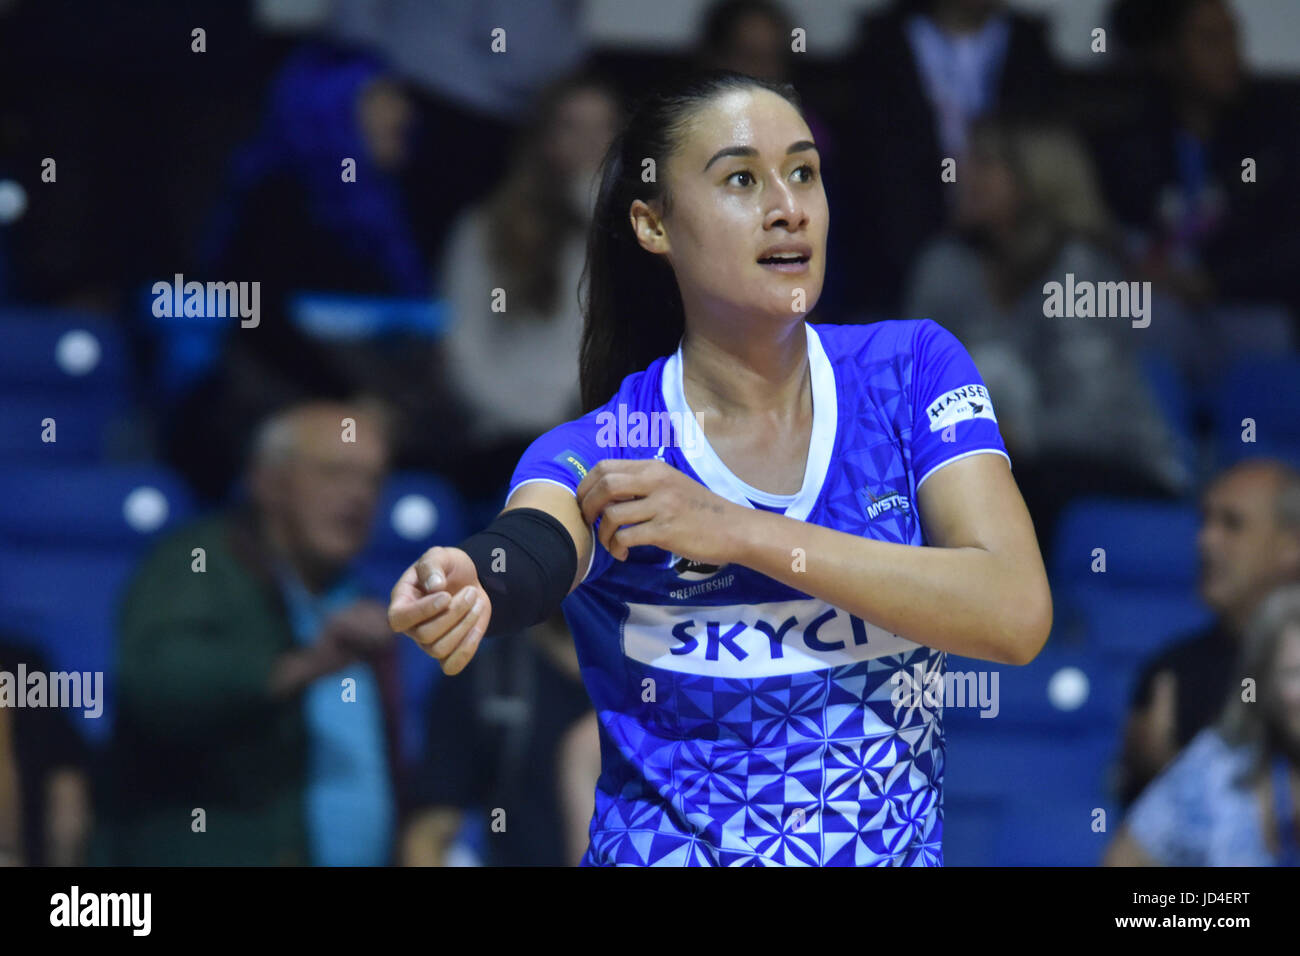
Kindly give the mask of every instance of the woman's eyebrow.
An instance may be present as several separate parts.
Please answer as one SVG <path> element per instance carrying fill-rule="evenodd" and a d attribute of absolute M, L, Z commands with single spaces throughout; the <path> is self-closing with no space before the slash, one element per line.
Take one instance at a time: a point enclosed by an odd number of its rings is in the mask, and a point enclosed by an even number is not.
<path fill-rule="evenodd" d="M 744 156 L 748 157 L 757 156 L 758 152 L 754 147 L 744 146 L 732 146 L 721 149 L 712 156 L 706 164 L 703 171 L 707 172 L 708 168 L 718 159 L 728 156 Z"/>
<path fill-rule="evenodd" d="M 705 172 L 718 159 L 727 156 L 739 156 L 752 157 L 758 155 L 758 150 L 751 146 L 732 146 L 721 149 L 712 156 L 704 168 Z M 807 140 L 801 140 L 793 143 L 787 148 L 786 154 L 789 155 L 794 153 L 811 149 L 816 150 L 816 144 Z"/>

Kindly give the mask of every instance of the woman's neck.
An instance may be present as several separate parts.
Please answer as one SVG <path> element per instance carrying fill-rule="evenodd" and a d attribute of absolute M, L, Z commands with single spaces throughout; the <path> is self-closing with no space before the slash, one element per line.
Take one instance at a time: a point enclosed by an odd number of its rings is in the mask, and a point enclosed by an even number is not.
<path fill-rule="evenodd" d="M 743 330 L 688 323 L 683 345 L 683 386 L 688 404 L 696 414 L 711 413 L 729 418 L 799 411 L 807 377 L 807 338 L 803 321 L 757 330 L 751 326 Z"/>

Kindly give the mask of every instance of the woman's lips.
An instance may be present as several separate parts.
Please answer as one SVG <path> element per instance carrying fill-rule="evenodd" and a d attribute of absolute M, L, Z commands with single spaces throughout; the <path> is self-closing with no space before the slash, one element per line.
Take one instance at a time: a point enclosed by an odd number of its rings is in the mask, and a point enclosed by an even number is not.
<path fill-rule="evenodd" d="M 809 271 L 810 257 L 799 259 L 795 259 L 786 261 L 774 260 L 759 261 L 759 265 L 766 269 L 786 274 L 801 274 Z"/>

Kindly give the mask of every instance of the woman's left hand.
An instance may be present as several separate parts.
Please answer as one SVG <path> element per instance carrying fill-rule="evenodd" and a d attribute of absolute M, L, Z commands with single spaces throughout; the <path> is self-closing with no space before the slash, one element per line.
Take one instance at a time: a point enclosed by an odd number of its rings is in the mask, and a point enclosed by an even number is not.
<path fill-rule="evenodd" d="M 752 511 L 723 498 L 662 460 L 604 459 L 591 468 L 575 492 L 585 520 L 592 526 L 599 517 L 598 539 L 614 558 L 626 560 L 630 547 L 649 545 L 711 565 L 731 563 L 735 551 L 737 528 Z"/>

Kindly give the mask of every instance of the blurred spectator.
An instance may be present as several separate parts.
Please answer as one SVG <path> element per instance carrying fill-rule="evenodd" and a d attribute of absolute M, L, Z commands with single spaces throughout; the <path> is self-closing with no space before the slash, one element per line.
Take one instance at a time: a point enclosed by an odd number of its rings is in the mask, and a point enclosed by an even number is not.
<path fill-rule="evenodd" d="M 1247 630 L 1239 658 L 1224 676 L 1228 699 L 1215 725 L 1199 732 L 1168 769 L 1157 778 L 1136 803 L 1104 859 L 1107 865 L 1231 866 L 1300 866 L 1300 840 L 1297 836 L 1297 796 L 1300 792 L 1300 585 L 1281 587 L 1263 601 Z M 1243 686 L 1248 679 L 1254 682 L 1253 694 Z"/>
<path fill-rule="evenodd" d="M 1199 541 L 1201 597 L 1214 613 L 1215 621 L 1206 631 L 1175 644 L 1146 663 L 1138 678 L 1125 733 L 1125 745 L 1119 799 L 1127 807 L 1158 772 L 1203 729 L 1215 719 L 1223 695 L 1239 687 L 1232 667 L 1247 623 L 1263 598 L 1276 587 L 1300 582 L 1300 473 L 1284 463 L 1267 459 L 1253 459 L 1236 465 L 1219 476 L 1204 493 Z"/>
<path fill-rule="evenodd" d="M 119 716 L 114 739 L 112 819 L 115 824 L 114 864 L 256 864 L 381 865 L 390 861 L 396 816 L 397 718 L 395 652 L 383 602 L 367 597 L 347 568 L 368 539 L 389 451 L 378 418 L 355 407 L 317 402 L 288 409 L 261 425 L 249 467 L 250 505 L 203 519 L 165 538 L 134 575 L 124 598 L 119 666 Z M 356 423 L 352 441 L 344 431 L 345 417 Z M 206 829 L 199 829 L 195 814 L 206 814 Z"/>
<path fill-rule="evenodd" d="M 781 5 L 773 0 L 718 0 L 704 10 L 700 32 L 698 55 L 700 66 L 706 69 L 725 69 L 776 82 L 787 81 L 791 71 L 793 23 Z"/>
<path fill-rule="evenodd" d="M 704 69 L 726 69 L 774 82 L 794 81 L 796 56 L 792 49 L 794 23 L 781 4 L 770 0 L 718 0 L 704 11 L 696 55 L 697 64 Z M 834 150 L 830 128 L 804 102 L 803 113 L 825 162 Z"/>
<path fill-rule="evenodd" d="M 1044 285 L 1049 281 L 1104 282 L 1124 279 L 1113 249 L 1113 232 L 1085 152 L 1066 130 L 1036 123 L 983 119 L 975 125 L 958 184 L 954 228 L 921 251 L 907 288 L 905 315 L 932 318 L 953 332 L 970 351 L 990 391 L 1017 478 L 1045 549 L 1058 513 L 1071 498 L 1086 491 L 1120 495 L 1171 495 L 1182 491 L 1191 477 L 1178 457 L 1173 435 L 1143 380 L 1134 342 L 1141 334 L 1127 317 L 1053 317 L 1045 315 Z"/>
<path fill-rule="evenodd" d="M 429 712 L 427 751 L 415 780 L 414 812 L 405 833 L 403 853 L 405 865 L 448 865 L 448 852 L 468 810 L 480 810 L 487 815 L 485 866 L 535 865 L 576 866 L 586 851 L 600 761 L 598 732 L 590 700 L 583 684 L 573 639 L 560 614 L 520 635 L 485 643 L 464 675 L 441 683 Z"/>
<path fill-rule="evenodd" d="M 308 45 L 290 57 L 278 73 L 269 92 L 262 126 L 255 138 L 238 150 L 232 161 L 229 192 L 207 239 L 207 263 L 218 271 L 238 275 L 266 273 L 283 290 L 302 288 L 422 295 L 432 279 L 409 230 L 400 191 L 393 176 L 407 161 L 412 109 L 404 89 L 379 60 L 346 51 Z M 345 158 L 356 161 L 355 183 L 342 175 Z"/>
<path fill-rule="evenodd" d="M 619 120 L 619 104 L 610 88 L 592 76 L 577 75 L 552 86 L 539 101 L 516 148 L 508 175 L 485 202 L 464 214 L 455 225 L 441 272 L 452 323 L 445 345 L 448 378 L 464 406 L 468 432 L 466 455 L 447 466 L 468 497 L 475 498 L 504 484 L 525 448 L 541 433 L 580 414 L 577 364 L 583 322 L 577 292 L 585 261 L 587 232 L 598 180 L 596 173 Z"/>
<path fill-rule="evenodd" d="M 1226 0 L 1121 0 L 1113 9 L 1114 29 L 1143 67 L 1144 92 L 1133 114 L 1099 133 L 1095 149 L 1107 194 L 1129 236 L 1130 253 L 1148 279 L 1192 309 L 1216 302 L 1245 302 L 1287 306 L 1293 317 L 1300 316 L 1300 293 L 1292 275 L 1300 255 L 1300 194 L 1293 162 L 1300 148 L 1300 106 L 1293 91 L 1276 91 L 1250 79 L 1244 71 L 1235 16 Z M 1243 181 L 1243 160 L 1255 160 L 1252 181 Z M 1195 346 L 1206 352 L 1203 335 Z"/>
<path fill-rule="evenodd" d="M 410 86 L 421 120 L 410 176 L 413 209 L 422 243 L 438 262 L 444 259 L 448 230 L 463 209 L 482 200 L 504 175 L 514 130 L 526 121 L 535 98 L 548 83 L 578 67 L 586 54 L 586 35 L 581 25 L 579 0 L 475 0 L 471 4 L 460 0 L 334 0 L 330 29 L 336 37 L 377 49 Z"/>
<path fill-rule="evenodd" d="M 438 398 L 440 378 L 436 349 L 425 339 L 369 337 L 331 342 L 301 328 L 294 302 L 299 293 L 347 293 L 381 298 L 371 309 L 381 311 L 385 302 L 416 300 L 427 306 L 434 273 L 412 234 L 396 172 L 405 164 L 412 111 L 405 93 L 378 61 L 356 54 L 309 46 L 292 55 L 273 82 L 261 132 L 234 156 L 228 192 L 209 233 L 203 258 L 206 280 L 260 282 L 261 316 L 257 327 L 231 329 L 213 372 L 172 415 L 168 443 L 171 458 L 203 497 L 220 499 L 237 469 L 252 425 L 275 408 L 306 398 L 347 399 L 362 391 L 385 399 L 395 414 L 394 455 L 403 466 L 425 463 L 435 441 L 424 413 Z M 345 166 L 345 161 L 355 161 L 355 181 Z"/>
<path fill-rule="evenodd" d="M 13 719 L 9 708 L 0 707 L 0 866 L 22 865 L 21 839 L 22 831 L 20 797 L 20 781 L 13 726 Z"/>
<path fill-rule="evenodd" d="M 854 112 L 844 118 L 841 131 L 843 163 L 852 167 L 841 174 L 841 214 L 831 222 L 843 237 L 832 244 L 845 250 L 856 280 L 853 296 L 860 310 L 892 313 L 898 308 L 902 282 L 923 244 L 943 227 L 954 199 L 952 185 L 941 180 L 943 160 L 962 158 L 971 122 L 994 110 L 1004 115 L 1039 114 L 1055 105 L 1060 81 L 1040 21 L 1006 9 L 1000 0 L 896 0 L 883 11 L 866 15 L 846 66 L 848 81 L 857 93 Z"/>
<path fill-rule="evenodd" d="M 91 829 L 91 796 L 88 776 L 89 752 L 64 711 L 53 707 L 25 707 L 11 712 L 0 704 L 0 724 L 8 719 L 12 757 L 16 759 L 17 797 L 21 809 L 17 846 L 25 866 L 79 866 L 86 862 L 87 843 Z M 0 670 L 14 674 L 21 663 L 29 674 L 51 672 L 46 658 L 27 641 L 7 634 L 0 636 Z M 4 815 L 4 770 L 0 769 L 0 857 L 6 845 Z M 4 730 L 0 728 L 0 751 L 4 751 Z M 0 768 L 6 760 L 0 754 Z"/>

